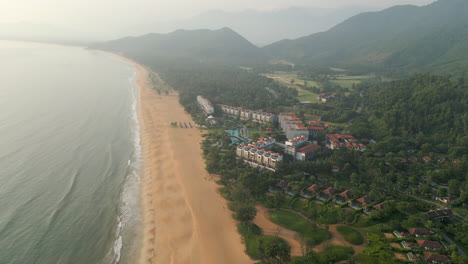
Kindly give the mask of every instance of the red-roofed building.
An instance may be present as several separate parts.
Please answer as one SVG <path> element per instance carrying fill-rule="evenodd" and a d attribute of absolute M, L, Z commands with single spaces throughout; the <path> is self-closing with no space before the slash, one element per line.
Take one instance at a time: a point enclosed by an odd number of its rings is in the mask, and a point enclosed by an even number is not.
<path fill-rule="evenodd" d="M 423 237 L 431 235 L 431 231 L 426 228 L 408 228 L 408 233 L 413 236 L 418 237 Z"/>
<path fill-rule="evenodd" d="M 377 210 L 383 210 L 384 208 L 384 203 L 381 203 L 377 204 L 371 207 Z"/>
<path fill-rule="evenodd" d="M 332 197 L 336 191 L 333 187 L 329 187 L 323 191 L 317 196 L 317 199 L 324 201 Z"/>
<path fill-rule="evenodd" d="M 314 144 L 309 144 L 297 150 L 297 151 L 295 154 L 296 161 L 297 160 L 304 161 L 313 159 L 320 150 L 322 148 L 318 145 Z"/>
<path fill-rule="evenodd" d="M 427 163 L 433 162 L 432 158 L 428 156 L 425 156 L 422 158 L 423 160 L 424 161 Z"/>
<path fill-rule="evenodd" d="M 424 252 L 424 258 L 427 262 L 437 264 L 441 264 L 448 263 L 450 260 L 451 259 L 447 256 L 434 253 L 426 252 Z"/>
<path fill-rule="evenodd" d="M 315 184 L 314 184 L 310 186 L 305 190 L 304 190 L 303 194 L 300 196 L 306 197 L 304 198 L 309 198 L 317 193 L 320 189 L 319 185 Z"/>
<path fill-rule="evenodd" d="M 439 250 L 444 248 L 438 241 L 422 240 L 416 240 L 417 244 L 422 248 L 425 250 L 433 251 L 435 250 Z"/>
<path fill-rule="evenodd" d="M 361 208 L 366 205 L 372 202 L 373 200 L 370 196 L 366 195 L 362 197 L 355 200 L 356 201 L 351 201 L 349 202 L 349 206 L 354 208 L 357 209 Z"/>
<path fill-rule="evenodd" d="M 333 149 L 338 149 L 341 147 L 346 147 L 355 149 L 360 151 L 364 151 L 366 150 L 366 146 L 350 135 L 332 134 L 328 134 L 326 135 L 327 139 L 327 143 L 326 144 L 328 148 Z"/>

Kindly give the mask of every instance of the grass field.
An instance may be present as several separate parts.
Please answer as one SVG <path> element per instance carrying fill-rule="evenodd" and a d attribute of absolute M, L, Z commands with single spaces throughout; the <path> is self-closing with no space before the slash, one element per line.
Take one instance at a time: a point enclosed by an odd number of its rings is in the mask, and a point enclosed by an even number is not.
<path fill-rule="evenodd" d="M 283 239 L 273 236 L 263 236 L 260 228 L 252 223 L 240 223 L 238 226 L 238 232 L 242 235 L 246 248 L 246 253 L 253 259 L 259 259 L 260 256 L 258 251 L 259 241 L 263 240 L 264 242 L 272 240 L 281 240 Z"/>
<path fill-rule="evenodd" d="M 303 234 L 306 241 L 311 241 L 314 245 L 318 245 L 328 239 L 330 235 L 328 231 L 317 227 L 313 224 L 303 217 L 299 215 L 292 212 L 281 210 L 270 210 L 270 217 L 273 222 L 286 228 L 297 232 Z"/>
<path fill-rule="evenodd" d="M 361 233 L 354 229 L 350 227 L 346 226 L 338 226 L 337 229 L 343 236 L 346 241 L 352 244 L 357 245 L 361 245 L 364 241 L 364 239 Z"/>
<path fill-rule="evenodd" d="M 360 83 L 365 80 L 369 79 L 370 78 L 374 76 L 372 75 L 360 75 L 356 76 L 340 76 L 335 79 L 337 80 L 331 80 L 331 82 L 341 86 L 342 87 L 350 89 L 352 88 L 353 84 L 356 85 Z"/>

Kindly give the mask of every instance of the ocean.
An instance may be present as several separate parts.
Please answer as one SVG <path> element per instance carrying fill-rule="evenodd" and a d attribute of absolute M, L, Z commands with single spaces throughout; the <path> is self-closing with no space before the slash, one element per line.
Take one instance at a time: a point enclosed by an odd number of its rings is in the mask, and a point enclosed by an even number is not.
<path fill-rule="evenodd" d="M 136 114 L 135 88 L 133 82 L 136 74 L 133 67 L 107 54 L 76 47 L 0 40 L 0 263 L 36 264 L 75 263 L 84 264 L 105 263 L 132 263 L 137 253 L 140 221 L 139 202 L 139 169 L 140 159 L 139 126 Z"/>

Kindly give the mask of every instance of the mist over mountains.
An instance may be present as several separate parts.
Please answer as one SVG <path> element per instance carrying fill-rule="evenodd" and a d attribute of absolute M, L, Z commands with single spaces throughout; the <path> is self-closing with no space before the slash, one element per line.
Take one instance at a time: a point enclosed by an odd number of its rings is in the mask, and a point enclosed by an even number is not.
<path fill-rule="evenodd" d="M 184 20 L 161 22 L 144 25 L 140 25 L 129 30 L 133 32 L 139 32 L 144 35 L 149 32 L 164 33 L 168 33 L 180 29 L 190 30 L 197 29 L 218 29 L 224 27 L 229 27 L 243 36 L 257 46 L 263 46 L 284 39 L 294 39 L 314 33 L 324 31 L 328 29 L 350 17 L 365 11 L 372 11 L 376 8 L 366 7 L 326 8 L 290 7 L 290 8 L 272 11 L 263 11 L 249 10 L 238 12 L 228 12 L 220 10 L 212 10 Z"/>
<path fill-rule="evenodd" d="M 409 5 L 392 7 L 378 12 L 366 12 L 350 18 L 327 31 L 292 40 L 282 40 L 259 49 L 234 30 L 226 28 L 219 30 L 182 30 L 166 34 L 151 34 L 102 43 L 92 46 L 94 48 L 110 50 L 132 56 L 162 58 L 166 60 L 171 58 L 186 59 L 202 62 L 212 62 L 243 65 L 241 64 L 263 63 L 273 59 L 290 61 L 297 64 L 314 65 L 328 67 L 342 67 L 350 69 L 361 69 L 365 71 L 384 71 L 399 74 L 414 71 L 428 71 L 446 73 L 461 73 L 468 64 L 468 13 L 468 0 L 440 0 L 429 5 L 421 7 Z"/>

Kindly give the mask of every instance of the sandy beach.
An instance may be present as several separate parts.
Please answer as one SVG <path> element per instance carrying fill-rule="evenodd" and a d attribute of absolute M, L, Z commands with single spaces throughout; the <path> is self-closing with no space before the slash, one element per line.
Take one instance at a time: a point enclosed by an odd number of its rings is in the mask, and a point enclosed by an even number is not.
<path fill-rule="evenodd" d="M 253 262 L 244 252 L 245 248 L 237 231 L 236 223 L 233 219 L 227 206 L 227 202 L 219 195 L 217 186 L 206 171 L 200 144 L 202 140 L 201 133 L 197 128 L 185 128 L 171 126 L 171 122 L 194 123 L 189 115 L 178 102 L 178 95 L 174 92 L 168 95 L 161 96 L 152 89 L 147 70 L 142 66 L 128 60 L 137 70 L 136 83 L 138 87 L 138 112 L 141 128 L 141 139 L 143 155 L 142 187 L 143 227 L 143 240 L 139 260 L 134 262 L 143 264 L 154 263 L 162 264 L 177 263 L 226 263 L 240 264 Z"/>

